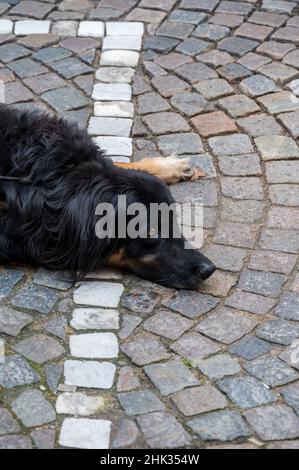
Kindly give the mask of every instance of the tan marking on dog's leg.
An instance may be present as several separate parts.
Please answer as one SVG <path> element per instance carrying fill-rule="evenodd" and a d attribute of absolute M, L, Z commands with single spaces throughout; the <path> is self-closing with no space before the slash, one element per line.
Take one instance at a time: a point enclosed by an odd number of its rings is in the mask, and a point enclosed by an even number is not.
<path fill-rule="evenodd" d="M 153 175 L 161 179 L 167 184 L 173 184 L 181 181 L 194 180 L 207 175 L 201 170 L 197 168 L 192 168 L 189 162 L 189 159 L 180 159 L 173 156 L 168 157 L 155 157 L 142 160 L 138 162 L 122 163 L 124 162 L 114 162 L 115 165 L 122 168 L 143 171 Z"/>

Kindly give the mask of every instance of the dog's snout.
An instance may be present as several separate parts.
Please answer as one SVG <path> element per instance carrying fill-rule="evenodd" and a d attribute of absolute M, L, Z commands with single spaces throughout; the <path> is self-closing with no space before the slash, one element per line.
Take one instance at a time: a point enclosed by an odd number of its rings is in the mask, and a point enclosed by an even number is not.
<path fill-rule="evenodd" d="M 216 269 L 216 267 L 211 261 L 207 261 L 200 265 L 199 270 L 202 280 L 206 280 L 207 279 L 213 274 Z"/>

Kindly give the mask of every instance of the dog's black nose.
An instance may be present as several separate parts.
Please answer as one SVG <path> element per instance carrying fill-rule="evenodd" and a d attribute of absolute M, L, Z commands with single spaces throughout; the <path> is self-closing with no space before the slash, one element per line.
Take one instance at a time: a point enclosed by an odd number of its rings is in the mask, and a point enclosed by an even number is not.
<path fill-rule="evenodd" d="M 200 266 L 200 270 L 199 268 L 201 278 L 204 280 L 208 279 L 214 272 L 216 270 L 216 266 L 211 262 L 209 261 Z"/>

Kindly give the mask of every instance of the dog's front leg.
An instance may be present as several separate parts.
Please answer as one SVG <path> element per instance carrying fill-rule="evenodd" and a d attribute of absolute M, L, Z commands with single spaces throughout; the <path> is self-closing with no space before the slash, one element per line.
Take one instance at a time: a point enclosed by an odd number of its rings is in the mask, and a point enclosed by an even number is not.
<path fill-rule="evenodd" d="M 157 157 L 149 158 L 136 162 L 125 163 L 119 162 L 113 163 L 118 167 L 146 172 L 155 176 L 162 180 L 167 184 L 174 184 L 180 181 L 195 180 L 206 175 L 203 171 L 197 168 L 192 168 L 188 159 L 182 159 L 171 156 L 169 157 Z"/>

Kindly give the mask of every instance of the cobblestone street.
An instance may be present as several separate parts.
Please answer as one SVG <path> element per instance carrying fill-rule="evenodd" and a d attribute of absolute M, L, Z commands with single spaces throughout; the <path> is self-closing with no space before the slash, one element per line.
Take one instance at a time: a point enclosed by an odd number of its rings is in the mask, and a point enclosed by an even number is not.
<path fill-rule="evenodd" d="M 0 449 L 55 448 L 118 448 L 299 449 L 299 109 L 299 0 L 99 0 L 0 0 L 0 82 L 4 83 L 5 102 L 21 109 L 39 108 L 78 122 L 112 158 L 122 161 L 175 154 L 182 158 L 187 156 L 208 174 L 203 180 L 179 183 L 170 187 L 177 202 L 202 202 L 204 206 L 204 244 L 202 251 L 217 265 L 217 271 L 196 291 L 177 291 L 156 285 L 126 273 L 106 269 L 74 284 L 68 273 L 16 266 L 0 266 L 0 338 L 5 344 L 5 361 L 0 364 Z"/>

